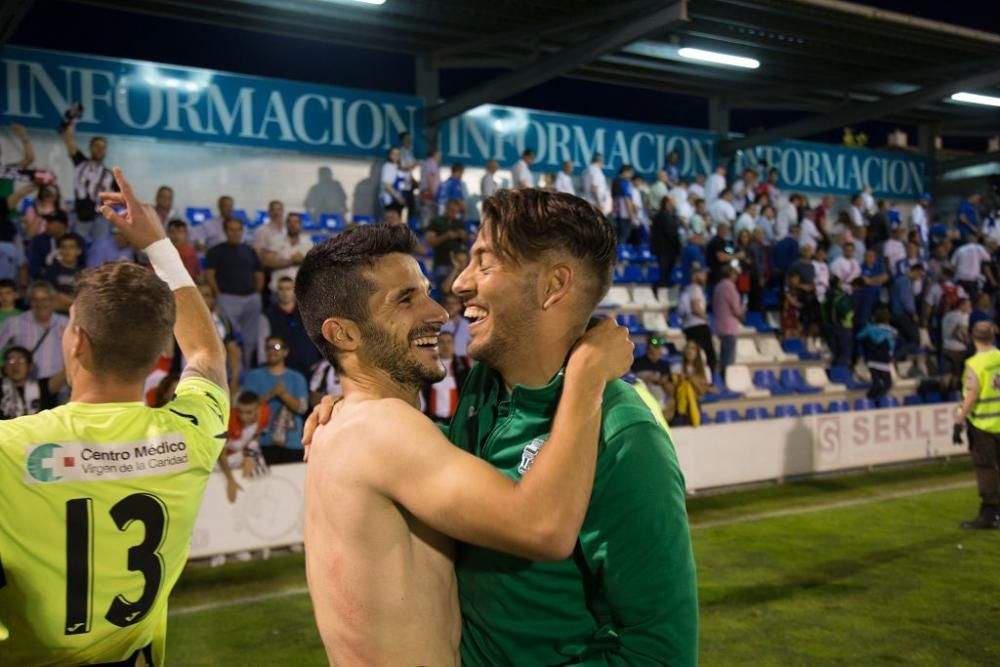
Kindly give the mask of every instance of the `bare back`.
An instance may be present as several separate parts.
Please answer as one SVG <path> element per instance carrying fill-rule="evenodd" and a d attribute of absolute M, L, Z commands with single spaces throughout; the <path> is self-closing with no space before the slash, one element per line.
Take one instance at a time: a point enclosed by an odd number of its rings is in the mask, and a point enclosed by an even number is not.
<path fill-rule="evenodd" d="M 317 623 L 331 663 L 337 667 L 429 665 L 444 667 L 459 665 L 460 618 L 451 540 L 422 523 L 371 484 L 378 474 L 380 462 L 372 452 L 370 423 L 379 418 L 378 401 L 345 403 L 334 421 L 316 432 L 306 475 L 305 532 L 307 575 Z"/>

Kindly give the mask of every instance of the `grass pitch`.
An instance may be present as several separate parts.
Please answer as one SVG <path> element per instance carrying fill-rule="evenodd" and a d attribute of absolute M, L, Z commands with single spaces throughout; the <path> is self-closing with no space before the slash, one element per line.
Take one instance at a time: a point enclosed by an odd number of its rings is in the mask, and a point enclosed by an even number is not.
<path fill-rule="evenodd" d="M 689 509 L 699 577 L 702 666 L 831 666 L 870 667 L 908 665 L 954 667 L 1000 665 L 1000 531 L 962 532 L 957 525 L 979 508 L 967 459 L 905 469 L 813 480 L 755 490 L 690 498 Z M 217 569 L 190 566 L 172 595 L 167 657 L 171 665 L 326 665 L 325 656 L 314 623 L 305 583 L 303 557 L 294 554 L 263 561 L 229 564 Z"/>

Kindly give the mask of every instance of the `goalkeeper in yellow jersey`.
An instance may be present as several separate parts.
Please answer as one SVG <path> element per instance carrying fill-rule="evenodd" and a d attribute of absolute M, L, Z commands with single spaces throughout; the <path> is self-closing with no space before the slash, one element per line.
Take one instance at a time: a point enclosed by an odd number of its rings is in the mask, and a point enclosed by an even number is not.
<path fill-rule="evenodd" d="M 210 314 L 152 208 L 141 204 L 119 170 L 114 171 L 121 193 L 102 193 L 102 212 L 133 245 L 148 254 L 156 275 L 135 264 L 114 262 L 82 275 L 61 346 L 72 391 L 70 403 L 52 410 L 0 423 L 0 665 L 163 665 L 168 597 L 186 562 L 192 530 L 210 472 L 226 439 L 229 398 L 226 388 L 225 353 Z M 156 410 L 143 405 L 143 380 L 174 333 L 187 363 L 173 401 Z"/>

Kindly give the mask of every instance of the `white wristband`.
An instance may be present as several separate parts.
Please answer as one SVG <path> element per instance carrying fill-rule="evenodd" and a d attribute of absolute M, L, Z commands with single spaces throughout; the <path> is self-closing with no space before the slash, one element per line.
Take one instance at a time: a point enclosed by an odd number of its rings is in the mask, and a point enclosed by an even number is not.
<path fill-rule="evenodd" d="M 169 239 L 163 238 L 146 247 L 143 251 L 148 257 L 157 276 L 166 283 L 172 291 L 185 287 L 195 287 L 194 282 L 183 263 L 175 247 Z"/>

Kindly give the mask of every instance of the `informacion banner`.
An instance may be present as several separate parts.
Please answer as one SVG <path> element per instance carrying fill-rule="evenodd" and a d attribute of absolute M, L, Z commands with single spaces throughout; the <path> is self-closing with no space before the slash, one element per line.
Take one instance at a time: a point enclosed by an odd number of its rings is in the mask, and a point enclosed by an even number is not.
<path fill-rule="evenodd" d="M 419 141 L 423 110 L 421 100 L 417 97 L 226 73 L 138 61 L 112 59 L 8 46 L 0 54 L 0 122 L 55 129 L 71 104 L 79 101 L 84 109 L 78 125 L 81 132 L 133 135 L 182 141 L 211 142 L 351 156 L 384 155 L 388 148 L 397 144 L 400 131 L 409 131 Z"/>
<path fill-rule="evenodd" d="M 422 155 L 423 102 L 419 97 L 233 74 L 207 70 L 7 46 L 0 55 L 0 125 L 12 122 L 54 130 L 73 101 L 83 104 L 79 127 L 82 132 L 133 135 L 192 142 L 232 144 L 356 157 L 382 157 L 405 130 L 413 133 L 416 155 Z M 483 167 L 490 158 L 510 167 L 526 147 L 535 150 L 534 172 L 557 171 L 569 160 L 578 174 L 598 152 L 603 155 L 609 176 L 628 163 L 646 178 L 653 179 L 671 151 L 677 151 L 680 176 L 687 179 L 711 173 L 720 160 L 718 135 L 709 131 L 484 104 L 444 123 L 438 135 L 445 161 Z M 730 165 L 734 179 L 742 167 L 766 164 L 777 168 L 781 190 L 851 195 L 869 184 L 877 197 L 915 200 L 927 189 L 927 159 L 907 153 L 858 149 L 809 142 L 785 141 L 740 152 Z"/>

